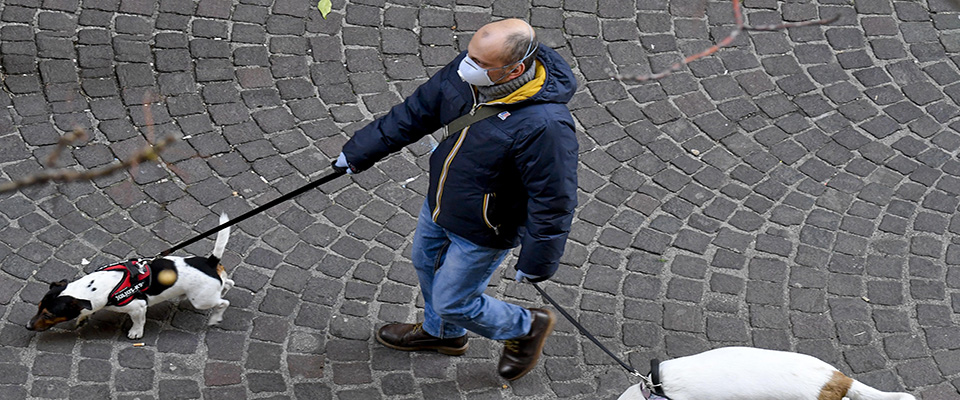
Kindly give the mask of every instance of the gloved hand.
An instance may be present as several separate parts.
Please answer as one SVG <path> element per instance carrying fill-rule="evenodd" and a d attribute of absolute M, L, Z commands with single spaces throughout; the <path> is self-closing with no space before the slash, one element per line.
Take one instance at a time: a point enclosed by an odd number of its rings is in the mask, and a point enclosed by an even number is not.
<path fill-rule="evenodd" d="M 520 270 L 518 270 L 516 275 L 515 280 L 522 283 L 524 279 L 534 283 L 539 282 L 545 280 L 549 278 L 548 276 L 536 276 L 527 274 Z"/>
<path fill-rule="evenodd" d="M 337 160 L 333 162 L 333 167 L 336 169 L 343 170 L 347 175 L 355 173 L 347 161 L 345 155 L 341 152 L 338 157 Z"/>

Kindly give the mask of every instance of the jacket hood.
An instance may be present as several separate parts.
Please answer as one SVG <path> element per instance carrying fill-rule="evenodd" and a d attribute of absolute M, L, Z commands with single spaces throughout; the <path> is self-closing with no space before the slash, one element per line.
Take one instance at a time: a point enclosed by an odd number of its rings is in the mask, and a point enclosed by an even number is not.
<path fill-rule="evenodd" d="M 553 49 L 541 43 L 538 52 L 537 58 L 546 68 L 547 76 L 540 91 L 529 99 L 535 101 L 560 103 L 565 104 L 571 100 L 577 89 L 577 82 L 572 70 L 565 60 Z"/>

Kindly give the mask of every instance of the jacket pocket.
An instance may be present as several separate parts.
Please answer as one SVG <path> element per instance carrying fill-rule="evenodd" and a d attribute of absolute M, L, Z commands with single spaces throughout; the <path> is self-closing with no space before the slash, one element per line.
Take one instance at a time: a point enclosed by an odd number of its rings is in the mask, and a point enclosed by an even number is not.
<path fill-rule="evenodd" d="M 488 193 L 484 195 L 483 199 L 482 214 L 483 220 L 487 227 L 493 229 L 495 234 L 499 236 L 499 225 L 493 223 L 493 219 L 492 217 L 495 207 L 494 201 L 496 196 L 496 193 Z"/>

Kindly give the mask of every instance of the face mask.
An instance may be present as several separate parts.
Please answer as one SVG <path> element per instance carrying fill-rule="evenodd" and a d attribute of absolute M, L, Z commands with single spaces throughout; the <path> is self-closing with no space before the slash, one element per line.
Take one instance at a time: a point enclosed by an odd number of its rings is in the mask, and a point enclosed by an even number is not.
<path fill-rule="evenodd" d="M 461 60 L 458 70 L 458 73 L 462 80 L 476 86 L 491 86 L 495 84 L 495 82 L 491 81 L 487 73 L 488 69 L 483 69 L 473 61 L 468 55 Z M 498 81 L 509 75 L 513 70 L 500 77 Z"/>

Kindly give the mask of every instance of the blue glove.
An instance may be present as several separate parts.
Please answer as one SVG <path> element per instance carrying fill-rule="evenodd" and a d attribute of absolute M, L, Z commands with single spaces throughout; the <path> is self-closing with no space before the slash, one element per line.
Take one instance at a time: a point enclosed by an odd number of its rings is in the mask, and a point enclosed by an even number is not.
<path fill-rule="evenodd" d="M 527 274 L 520 270 L 517 270 L 517 273 L 515 277 L 515 280 L 519 282 L 523 282 L 524 278 L 531 282 L 538 282 L 544 280 L 545 278 L 541 276 L 536 276 Z"/>
<path fill-rule="evenodd" d="M 344 170 L 348 175 L 355 173 L 347 161 L 345 155 L 341 152 L 336 160 L 333 164 L 334 167 L 340 169 Z"/>

